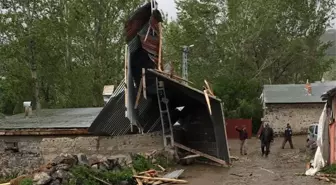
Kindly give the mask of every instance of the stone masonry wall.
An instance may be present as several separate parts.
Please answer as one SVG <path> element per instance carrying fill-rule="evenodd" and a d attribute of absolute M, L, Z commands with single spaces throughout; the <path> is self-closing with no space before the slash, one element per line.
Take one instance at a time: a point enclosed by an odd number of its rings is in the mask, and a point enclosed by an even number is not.
<path fill-rule="evenodd" d="M 291 126 L 294 134 L 303 134 L 307 133 L 308 127 L 315 122 L 318 122 L 324 106 L 324 103 L 318 104 L 267 104 L 266 106 L 267 108 L 265 112 L 264 118 L 265 122 L 267 122 L 271 125 L 274 130 L 274 132 L 278 134 L 282 134 L 288 122 Z"/>
<path fill-rule="evenodd" d="M 89 157 L 109 156 L 122 154 L 123 155 L 131 153 L 146 152 L 156 149 L 159 150 L 163 148 L 163 140 L 160 133 L 150 133 L 152 134 L 136 135 L 127 135 L 114 137 L 92 136 L 64 137 L 54 137 L 32 136 L 0 136 L 0 175 L 10 169 L 12 171 L 20 171 L 32 169 L 44 164 L 63 153 L 74 154 L 84 153 Z M 19 152 L 5 151 L 7 146 L 6 142 L 17 142 Z"/>

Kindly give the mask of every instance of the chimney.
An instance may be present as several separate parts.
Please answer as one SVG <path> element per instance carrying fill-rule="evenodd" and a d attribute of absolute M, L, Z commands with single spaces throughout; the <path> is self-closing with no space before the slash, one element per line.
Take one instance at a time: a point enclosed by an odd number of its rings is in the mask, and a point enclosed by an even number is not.
<path fill-rule="evenodd" d="M 32 110 L 31 101 L 26 101 L 22 103 L 24 104 L 23 105 L 25 109 L 25 118 L 31 117 L 32 115 Z"/>
<path fill-rule="evenodd" d="M 306 96 L 311 96 L 312 94 L 312 90 L 311 83 L 310 85 L 308 78 L 306 84 L 305 88 L 306 92 Z"/>
<path fill-rule="evenodd" d="M 105 85 L 103 91 L 102 96 L 103 94 L 104 104 L 106 104 L 112 95 L 114 91 L 114 85 Z"/>

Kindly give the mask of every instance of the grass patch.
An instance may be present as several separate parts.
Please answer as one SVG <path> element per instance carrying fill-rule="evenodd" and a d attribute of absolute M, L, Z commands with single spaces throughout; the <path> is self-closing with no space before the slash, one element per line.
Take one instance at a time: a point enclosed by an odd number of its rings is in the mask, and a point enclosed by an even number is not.
<path fill-rule="evenodd" d="M 20 172 L 18 171 L 13 171 L 8 175 L 4 176 L 0 176 L 0 183 L 6 183 L 15 178 L 19 176 Z"/>
<path fill-rule="evenodd" d="M 321 172 L 323 173 L 332 174 L 336 174 L 336 164 L 332 164 L 332 165 L 327 166 L 322 169 Z"/>
<path fill-rule="evenodd" d="M 33 185 L 33 180 L 31 179 L 25 179 L 21 181 L 19 185 Z"/>
<path fill-rule="evenodd" d="M 71 174 L 72 172 L 73 176 L 69 181 L 68 185 L 74 185 L 78 184 L 87 185 L 99 185 L 102 183 L 93 177 L 96 177 L 100 179 L 108 182 L 112 184 L 117 184 L 123 181 L 127 181 L 130 184 L 134 184 L 135 182 L 133 179 L 133 174 L 131 169 L 129 168 L 125 168 L 120 171 L 110 172 L 112 171 L 105 171 L 97 170 L 82 166 L 77 166 L 71 169 Z"/>

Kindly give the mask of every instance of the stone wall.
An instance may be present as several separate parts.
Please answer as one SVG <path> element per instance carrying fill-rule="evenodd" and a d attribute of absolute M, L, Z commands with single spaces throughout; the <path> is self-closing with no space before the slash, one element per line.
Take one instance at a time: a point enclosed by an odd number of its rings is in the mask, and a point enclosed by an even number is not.
<path fill-rule="evenodd" d="M 158 149 L 158 150 L 163 148 L 163 140 L 160 133 L 150 133 L 152 134 L 136 135 L 127 135 L 114 137 L 92 136 L 64 137 L 54 137 L 32 136 L 0 136 L 0 172 L 6 172 L 8 169 L 20 171 L 34 168 L 46 163 L 62 153 L 75 154 L 83 153 L 90 157 L 104 156 L 108 157 L 113 155 L 143 152 L 147 152 L 151 150 Z M 18 152 L 9 151 L 5 151 L 5 148 L 9 145 L 5 142 L 17 142 L 18 146 Z"/>
<path fill-rule="evenodd" d="M 318 122 L 324 106 L 323 102 L 318 104 L 266 104 L 267 109 L 266 109 L 264 117 L 264 121 L 270 124 L 274 130 L 274 132 L 282 134 L 288 122 L 291 126 L 294 134 L 303 134 L 307 133 L 308 126 L 316 122 Z"/>

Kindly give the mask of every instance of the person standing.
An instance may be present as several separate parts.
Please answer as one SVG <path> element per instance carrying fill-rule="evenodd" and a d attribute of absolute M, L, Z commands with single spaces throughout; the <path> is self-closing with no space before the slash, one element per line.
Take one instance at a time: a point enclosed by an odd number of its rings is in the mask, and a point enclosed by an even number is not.
<path fill-rule="evenodd" d="M 287 142 L 289 142 L 291 149 L 295 148 L 293 147 L 292 138 L 292 130 L 290 125 L 288 122 L 286 129 L 285 128 L 284 138 L 282 146 L 282 148 L 283 150 Z"/>
<path fill-rule="evenodd" d="M 238 133 L 239 131 L 240 147 L 240 154 L 243 155 L 247 155 L 246 141 L 248 137 L 248 134 L 246 130 L 246 128 L 244 125 L 242 129 L 240 129 L 236 126 L 235 128 Z"/>
<path fill-rule="evenodd" d="M 259 136 L 261 143 L 261 148 L 262 156 L 264 156 L 268 157 L 268 156 L 270 152 L 270 145 L 272 141 L 273 143 L 274 138 L 274 134 L 273 130 L 269 125 L 267 122 L 265 126 L 261 131 L 261 132 Z"/>

